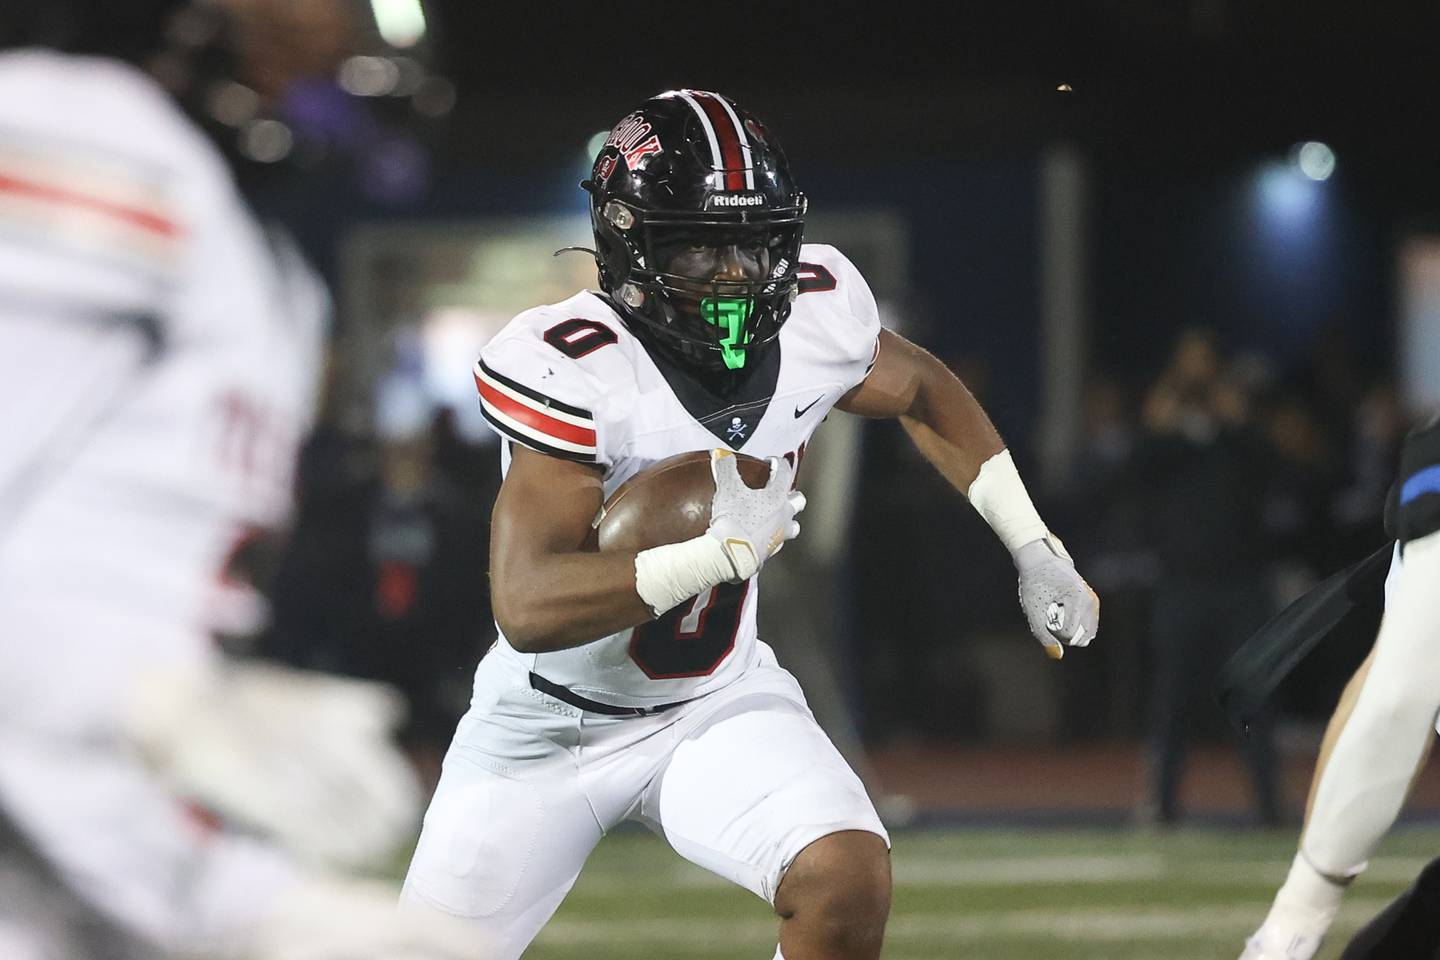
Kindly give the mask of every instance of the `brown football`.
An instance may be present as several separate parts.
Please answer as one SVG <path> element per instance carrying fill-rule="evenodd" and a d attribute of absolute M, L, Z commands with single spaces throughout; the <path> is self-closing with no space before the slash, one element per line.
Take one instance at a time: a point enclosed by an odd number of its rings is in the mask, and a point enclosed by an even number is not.
<path fill-rule="evenodd" d="M 709 527 L 711 506 L 715 491 L 708 449 L 676 455 L 660 461 L 634 475 L 614 491 L 602 507 L 595 531 L 598 548 L 603 551 L 639 551 L 665 544 L 685 541 L 701 534 Z M 770 476 L 767 461 L 741 453 L 735 453 L 741 477 L 752 488 L 761 488 Z"/>

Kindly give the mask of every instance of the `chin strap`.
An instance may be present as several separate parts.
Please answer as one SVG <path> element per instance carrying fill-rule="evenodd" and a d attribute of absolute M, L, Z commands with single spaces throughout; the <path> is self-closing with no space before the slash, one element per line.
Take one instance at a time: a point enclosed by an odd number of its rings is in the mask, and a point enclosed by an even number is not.
<path fill-rule="evenodd" d="M 598 252 L 592 248 L 581 246 L 566 246 L 555 250 L 552 254 L 552 258 L 557 258 L 563 254 L 571 252 L 585 253 L 595 260 L 597 267 L 600 265 L 600 258 Z"/>

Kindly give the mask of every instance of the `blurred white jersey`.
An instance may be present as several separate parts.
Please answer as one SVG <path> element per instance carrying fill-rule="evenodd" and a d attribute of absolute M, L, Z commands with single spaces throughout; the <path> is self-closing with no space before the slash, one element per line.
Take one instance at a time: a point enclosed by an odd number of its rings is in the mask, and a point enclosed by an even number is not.
<path fill-rule="evenodd" d="M 147 75 L 120 63 L 35 50 L 0 54 L 0 555 L 0 724 L 76 732 L 109 729 L 136 672 L 161 663 L 181 666 L 212 656 L 211 625 L 227 557 L 250 530 L 282 522 L 290 504 L 295 453 L 312 407 L 326 298 L 315 276 L 287 243 L 267 234 L 244 204 L 220 153 Z"/>
<path fill-rule="evenodd" d="M 774 349 L 764 354 L 742 388 L 722 402 L 707 396 L 683 372 L 656 362 L 604 298 L 590 291 L 520 314 L 484 348 L 474 372 L 486 419 L 504 438 L 556 457 L 601 465 L 606 496 L 639 471 L 669 456 L 725 445 L 753 456 L 800 458 L 808 440 L 836 401 L 866 377 L 875 360 L 880 329 L 875 301 L 862 276 L 842 254 L 827 245 L 803 246 L 800 291 Z M 759 662 L 756 635 L 758 577 L 742 584 L 722 584 L 684 603 L 658 619 L 579 647 L 541 654 L 520 654 L 501 636 L 493 656 L 521 659 L 527 668 L 582 695 L 614 705 L 645 706 L 691 698 L 724 687 Z M 509 444 L 502 453 L 502 469 L 509 469 Z"/>

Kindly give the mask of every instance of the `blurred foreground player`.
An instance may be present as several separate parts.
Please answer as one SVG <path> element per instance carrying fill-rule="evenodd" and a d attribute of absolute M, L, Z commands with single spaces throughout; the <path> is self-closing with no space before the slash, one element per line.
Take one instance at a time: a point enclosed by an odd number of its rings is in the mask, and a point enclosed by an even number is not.
<path fill-rule="evenodd" d="M 798 530 L 794 469 L 809 438 L 831 409 L 901 420 L 925 455 L 983 514 L 1014 555 L 1028 624 L 1053 657 L 1090 641 L 1098 624 L 1098 601 L 1034 509 L 1004 444 L 968 390 L 934 357 L 880 326 L 875 300 L 855 267 L 833 247 L 801 244 L 806 203 L 771 132 L 723 95 L 678 89 L 647 100 L 612 130 L 587 181 L 601 288 L 519 314 L 483 351 L 474 371 L 485 415 L 506 441 L 491 541 L 492 595 L 501 637 L 478 667 L 472 707 L 459 725 L 407 879 L 404 901 L 415 910 L 467 917 L 498 941 L 501 958 L 518 958 L 557 908 L 602 834 L 626 819 L 644 822 L 687 858 L 769 901 L 781 919 L 779 956 L 794 960 L 856 960 L 878 957 L 891 898 L 887 835 L 860 783 L 816 723 L 797 684 L 756 635 L 757 572 Z M 709 531 L 692 539 L 634 553 L 583 550 L 603 499 L 636 472 L 677 453 L 710 450 L 715 487 Z M 732 449 L 771 460 L 770 482 L 756 490 L 740 481 Z"/>
<path fill-rule="evenodd" d="M 236 587 L 223 581 L 227 559 L 256 532 L 285 521 L 296 444 L 308 425 L 327 298 L 285 236 L 264 228 L 243 201 L 226 157 L 179 104 L 217 92 L 258 104 L 299 75 L 329 71 L 350 44 L 351 17 L 336 0 L 235 0 L 190 5 L 172 0 L 57 0 L 0 7 L 4 26 L 50 42 L 0 54 L 0 602 L 0 954 L 8 960 L 237 956 L 252 960 L 483 956 L 470 930 L 462 942 L 445 923 L 399 919 L 390 887 L 349 878 L 403 842 L 419 817 L 419 789 L 389 737 L 398 709 L 389 691 L 367 685 L 226 660 L 211 632 Z M 234 56 L 234 74 L 216 72 Z"/>
<path fill-rule="evenodd" d="M 1397 543 L 1385 589 L 1385 609 L 1373 650 L 1346 689 L 1328 727 L 1311 790 L 1307 820 L 1292 868 L 1261 928 L 1247 941 L 1242 960 L 1308 960 L 1315 955 L 1337 912 L 1346 887 L 1358 876 L 1398 815 L 1415 775 L 1429 753 L 1440 708 L 1440 497 L 1440 424 L 1439 420 L 1407 438 L 1392 506 Z M 1347 960 L 1431 960 L 1440 950 L 1440 864 L 1429 865 L 1414 887 L 1358 934 L 1342 956 Z"/>

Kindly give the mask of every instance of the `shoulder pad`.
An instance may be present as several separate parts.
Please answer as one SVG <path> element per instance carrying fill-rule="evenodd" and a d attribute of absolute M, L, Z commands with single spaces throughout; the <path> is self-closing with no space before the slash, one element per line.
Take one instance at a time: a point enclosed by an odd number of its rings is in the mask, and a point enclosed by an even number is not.
<path fill-rule="evenodd" d="M 847 362 L 858 365 L 856 383 L 867 374 L 877 358 L 878 338 L 881 328 L 877 303 L 865 278 L 849 259 L 836 248 L 822 244 L 806 244 L 802 249 L 798 270 L 800 279 L 797 306 L 806 302 L 806 296 L 824 297 L 829 301 L 829 308 L 851 322 L 827 327 L 824 336 L 845 352 Z"/>
<path fill-rule="evenodd" d="M 485 418 L 502 436 L 550 455 L 583 462 L 604 462 L 605 417 L 615 420 L 623 414 L 626 391 L 620 388 L 630 370 L 618 325 L 609 317 L 591 316 L 583 297 L 521 313 L 483 349 L 473 371 Z"/>

